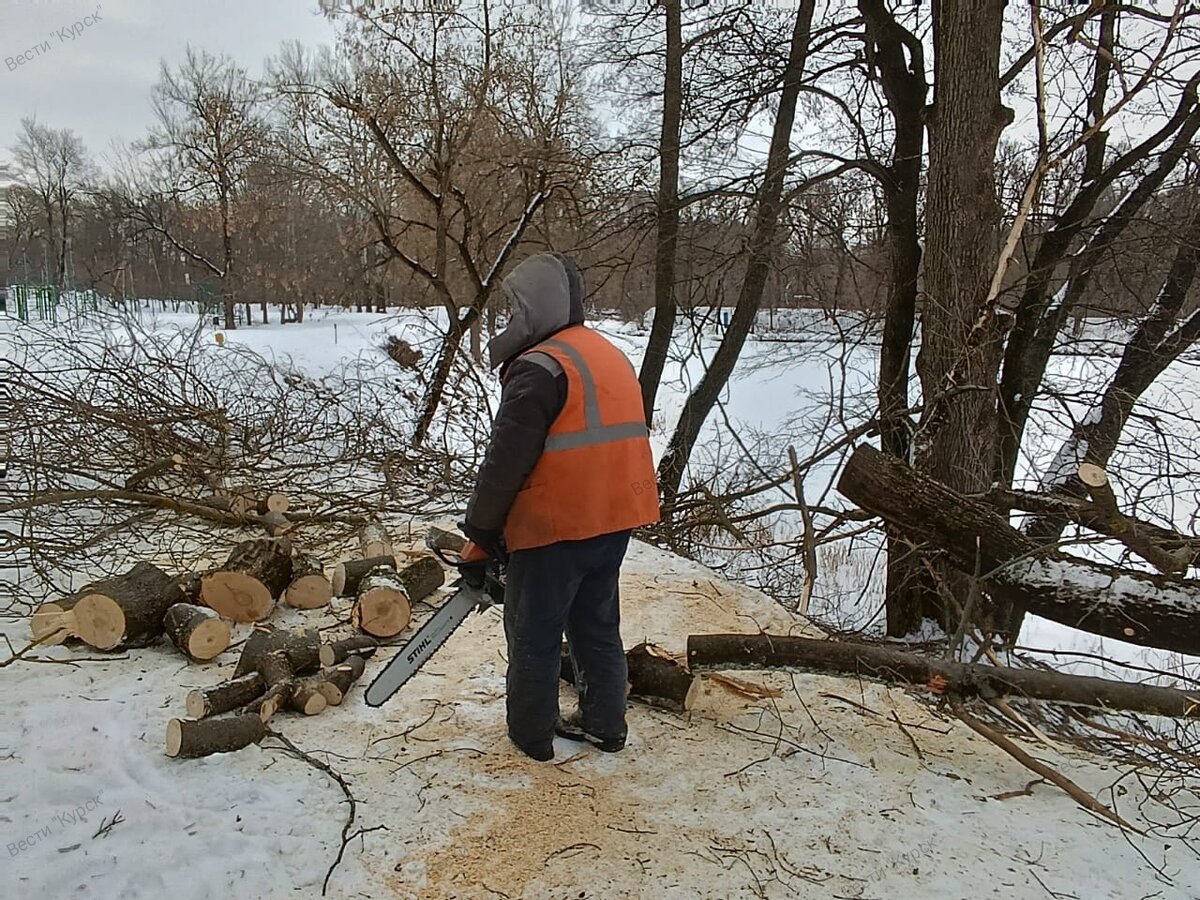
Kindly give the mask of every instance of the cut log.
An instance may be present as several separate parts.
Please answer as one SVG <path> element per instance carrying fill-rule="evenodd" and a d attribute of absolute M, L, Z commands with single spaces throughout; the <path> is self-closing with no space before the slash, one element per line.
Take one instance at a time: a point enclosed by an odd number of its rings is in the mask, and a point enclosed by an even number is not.
<path fill-rule="evenodd" d="M 174 645 L 189 658 L 198 662 L 212 660 L 229 646 L 231 635 L 229 626 L 213 610 L 184 603 L 176 603 L 167 610 L 164 619 L 164 630 Z"/>
<path fill-rule="evenodd" d="M 261 672 L 264 658 L 275 651 L 282 651 L 286 657 L 292 671 L 297 674 L 315 672 L 320 668 L 321 646 L 319 633 L 311 628 L 301 630 L 281 629 L 261 625 L 255 627 L 245 644 L 234 672 L 235 678 L 257 671 Z"/>
<path fill-rule="evenodd" d="M 255 508 L 258 513 L 264 515 L 273 513 L 278 514 L 283 514 L 288 511 L 290 504 L 288 497 L 284 494 L 272 492 L 267 494 L 259 499 L 256 504 Z"/>
<path fill-rule="evenodd" d="M 262 676 L 267 687 L 261 699 L 252 704 L 246 711 L 256 708 L 262 721 L 267 722 L 278 709 L 289 702 L 293 690 L 295 673 L 284 650 L 274 650 L 263 655 L 259 662 L 258 670 Z"/>
<path fill-rule="evenodd" d="M 1134 643 L 1195 655 L 1200 654 L 1200 582 L 1149 574 L 1083 560 L 1040 545 L 1016 529 L 986 504 L 963 496 L 918 473 L 894 458 L 866 445 L 857 447 L 839 478 L 838 491 L 867 511 L 879 516 L 914 542 L 925 542 L 944 551 L 955 566 L 968 573 L 975 570 L 977 551 L 987 593 L 999 599 L 1011 601 L 1035 614 L 1089 632 Z"/>
<path fill-rule="evenodd" d="M 403 585 L 410 601 L 414 603 L 423 600 L 443 585 L 445 581 L 445 571 L 440 563 L 432 556 L 421 556 L 398 570 L 397 577 Z"/>
<path fill-rule="evenodd" d="M 342 640 L 322 645 L 320 649 L 320 662 L 323 667 L 332 667 L 343 662 L 352 656 L 367 658 L 373 655 L 380 644 L 377 639 L 364 635 L 357 635 Z"/>
<path fill-rule="evenodd" d="M 394 556 L 394 551 L 391 539 L 385 527 L 377 521 L 373 521 L 364 526 L 359 533 L 359 541 L 362 558 L 366 559 L 384 556 Z"/>
<path fill-rule="evenodd" d="M 687 658 L 691 671 L 780 668 L 794 671 L 867 677 L 884 682 L 929 686 L 935 691 L 963 698 L 978 696 L 987 699 L 1008 695 L 1104 709 L 1119 709 L 1165 716 L 1200 718 L 1200 695 L 1168 688 L 1039 670 L 988 666 L 935 659 L 882 646 L 768 634 L 701 634 L 688 636 Z"/>
<path fill-rule="evenodd" d="M 194 689 L 188 693 L 186 700 L 186 708 L 188 716 L 197 719 L 218 715 L 246 706 L 264 693 L 266 689 L 266 683 L 261 674 L 256 671 L 207 688 Z"/>
<path fill-rule="evenodd" d="M 352 654 L 343 662 L 324 672 L 321 690 L 329 705 L 340 705 L 352 685 L 364 672 L 366 663 L 363 656 Z"/>
<path fill-rule="evenodd" d="M 166 756 L 177 758 L 197 758 L 219 753 L 232 752 L 261 741 L 266 735 L 265 722 L 256 715 L 238 715 L 197 720 L 171 719 L 168 723 L 166 735 Z"/>
<path fill-rule="evenodd" d="M 442 529 L 432 525 L 427 532 L 425 543 L 428 548 L 459 553 L 464 549 L 467 540 L 460 534 Z"/>
<path fill-rule="evenodd" d="M 289 606 L 304 609 L 315 609 L 328 605 L 333 595 L 331 582 L 325 577 L 322 564 L 313 557 L 301 554 L 293 555 L 292 578 L 285 592 L 284 599 Z"/>
<path fill-rule="evenodd" d="M 333 592 L 335 596 L 351 597 L 356 595 L 362 580 L 367 574 L 379 568 L 396 569 L 396 562 L 393 555 L 383 555 L 359 560 L 348 560 L 340 563 L 335 567 L 331 583 Z"/>
<path fill-rule="evenodd" d="M 672 656 L 654 644 L 640 643 L 626 652 L 629 683 L 629 695 L 651 705 L 676 711 L 685 711 L 690 709 L 698 695 L 700 679 Z M 576 676 L 568 645 L 564 643 L 562 648 L 560 678 L 570 684 L 575 684 Z"/>
<path fill-rule="evenodd" d="M 325 678 L 321 675 L 317 675 L 295 680 L 292 685 L 287 698 L 287 707 L 292 710 L 309 716 L 316 715 L 323 711 L 328 705 L 327 695 L 323 689 L 325 685 Z"/>
<path fill-rule="evenodd" d="M 375 637 L 386 638 L 400 633 L 408 625 L 411 618 L 411 604 L 403 583 L 394 572 L 381 568 L 363 578 L 351 613 L 351 623 L 356 627 Z"/>
<path fill-rule="evenodd" d="M 200 597 L 204 604 L 214 609 L 224 617 L 240 623 L 260 621 L 270 614 L 278 597 L 283 593 L 291 579 L 292 562 L 290 542 L 283 538 L 270 538 L 242 542 L 235 546 L 225 564 L 218 569 L 201 576 Z"/>
<path fill-rule="evenodd" d="M 150 562 L 138 562 L 125 574 L 102 580 L 90 586 L 74 605 L 73 611 L 77 634 L 88 645 L 101 650 L 113 650 L 145 646 L 157 640 L 163 633 L 165 612 L 173 605 L 183 600 L 183 594 L 177 581 Z"/>

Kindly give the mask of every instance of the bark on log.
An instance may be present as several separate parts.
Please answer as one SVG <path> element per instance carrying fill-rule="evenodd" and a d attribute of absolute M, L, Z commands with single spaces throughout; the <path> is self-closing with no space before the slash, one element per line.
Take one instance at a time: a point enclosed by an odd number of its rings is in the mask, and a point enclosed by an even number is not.
<path fill-rule="evenodd" d="M 432 525 L 427 532 L 425 543 L 428 548 L 459 553 L 464 549 L 467 540 L 460 534 L 442 529 Z"/>
<path fill-rule="evenodd" d="M 1196 655 L 1200 653 L 1200 582 L 1143 573 L 1079 559 L 1039 545 L 1016 529 L 985 504 L 963 496 L 866 445 L 857 447 L 839 479 L 838 490 L 853 502 L 888 522 L 916 542 L 926 542 L 944 551 L 955 566 L 966 572 L 975 571 L 977 546 L 985 588 L 993 597 L 1013 602 L 1035 614 L 1089 632 L 1134 643 Z"/>
<path fill-rule="evenodd" d="M 168 723 L 166 735 L 166 755 L 175 758 L 197 758 L 219 753 L 235 751 L 262 740 L 266 735 L 265 722 L 257 715 L 245 714 L 241 715 L 195 720 L 171 719 Z"/>
<path fill-rule="evenodd" d="M 1155 532 L 1144 528 L 1135 520 L 1128 518 L 1121 513 L 1106 471 L 1101 467 L 1091 463 L 1083 463 L 1078 467 L 1077 474 L 1079 479 L 1087 489 L 1097 514 L 1099 528 L 1094 529 L 1121 542 L 1131 551 L 1152 564 L 1162 573 L 1180 575 L 1186 572 L 1195 554 L 1189 547 L 1180 547 L 1173 542 L 1165 546 L 1155 540 Z"/>
<path fill-rule="evenodd" d="M 652 705 L 677 711 L 686 711 L 692 707 L 700 687 L 700 678 L 654 644 L 640 643 L 626 652 L 629 680 L 629 695 Z M 563 643 L 560 676 L 566 683 L 575 684 L 575 672 L 568 645 Z"/>
<path fill-rule="evenodd" d="M 326 667 L 333 667 L 354 656 L 360 657 L 365 659 L 373 655 L 379 646 L 379 640 L 365 635 L 357 635 L 342 640 L 322 645 L 319 652 L 321 666 Z"/>
<path fill-rule="evenodd" d="M 292 579 L 285 592 L 284 599 L 289 606 L 304 609 L 316 609 L 328 605 L 333 595 L 332 587 L 329 579 L 325 577 L 323 567 L 319 561 L 312 557 L 302 554 L 297 554 L 293 556 Z"/>
<path fill-rule="evenodd" d="M 278 629 L 268 626 L 257 626 L 246 641 L 234 673 L 235 678 L 257 671 L 261 672 L 264 659 L 269 654 L 279 650 L 284 653 L 293 672 L 300 675 L 320 669 L 321 645 L 319 633 L 310 627 L 302 630 Z"/>
<path fill-rule="evenodd" d="M 411 602 L 403 582 L 397 573 L 381 568 L 362 579 L 351 614 L 351 623 L 371 635 L 381 638 L 388 638 L 400 633 L 408 625 L 411 618 Z"/>
<path fill-rule="evenodd" d="M 267 722 L 277 710 L 289 701 L 293 686 L 295 673 L 284 650 L 274 650 L 263 655 L 259 662 L 258 670 L 262 675 L 267 688 L 261 699 L 250 705 L 249 709 L 256 709 L 262 721 Z"/>
<path fill-rule="evenodd" d="M 365 559 L 383 556 L 394 556 L 394 551 L 392 541 L 386 529 L 381 523 L 374 521 L 364 525 L 359 534 L 359 541 L 362 557 Z"/>
<path fill-rule="evenodd" d="M 201 576 L 200 597 L 204 604 L 216 610 L 224 617 L 240 623 L 260 621 L 269 615 L 278 597 L 283 593 L 291 579 L 292 563 L 290 542 L 283 538 L 270 538 L 243 542 L 235 546 L 225 564 L 220 568 Z"/>
<path fill-rule="evenodd" d="M 183 472 L 184 457 L 178 453 L 170 456 L 153 462 L 129 476 L 123 485 L 126 490 L 133 490 L 151 478 L 169 471 L 176 473 Z"/>
<path fill-rule="evenodd" d="M 278 512 L 268 512 L 260 515 L 260 521 L 269 537 L 279 537 L 284 535 L 293 530 L 295 526 L 287 517 L 284 513 Z"/>
<path fill-rule="evenodd" d="M 264 693 L 266 689 L 266 683 L 262 675 L 256 671 L 207 688 L 194 689 L 188 693 L 185 704 L 188 716 L 197 719 L 218 715 L 246 706 Z"/>
<path fill-rule="evenodd" d="M 139 562 L 124 574 L 97 582 L 76 602 L 72 611 L 78 636 L 88 645 L 101 650 L 113 650 L 145 646 L 157 640 L 163 633 L 165 612 L 173 605 L 185 599 L 177 581 L 149 562 Z"/>
<path fill-rule="evenodd" d="M 321 689 L 329 705 L 340 705 L 352 685 L 365 671 L 365 659 L 362 655 L 351 654 L 344 661 L 327 670 L 323 674 L 323 683 Z"/>
<path fill-rule="evenodd" d="M 383 555 L 359 560 L 348 560 L 340 563 L 335 567 L 331 583 L 334 596 L 355 596 L 364 577 L 375 569 L 380 568 L 396 569 L 396 562 L 393 555 Z"/>
<path fill-rule="evenodd" d="M 698 634 L 688 636 L 687 660 L 691 671 L 781 668 L 795 671 L 868 677 L 884 682 L 929 685 L 961 698 L 1015 696 L 1104 709 L 1119 709 L 1165 716 L 1200 718 L 1200 694 L 1189 694 L 1175 689 L 1032 669 L 1019 669 L 971 664 L 930 658 L 881 646 L 768 634 Z"/>
<path fill-rule="evenodd" d="M 199 662 L 209 661 L 229 647 L 231 636 L 230 627 L 212 610 L 186 603 L 176 603 L 167 610 L 163 623 L 165 632 L 175 646 L 189 659 Z"/>
<path fill-rule="evenodd" d="M 414 603 L 423 600 L 443 585 L 445 581 L 445 571 L 440 563 L 432 556 L 422 556 L 397 571 L 397 577 L 404 587 L 410 601 Z"/>
<path fill-rule="evenodd" d="M 316 675 L 294 680 L 288 693 L 286 706 L 290 709 L 310 716 L 319 714 L 327 707 L 328 701 L 325 689 L 325 679 L 323 675 Z"/>

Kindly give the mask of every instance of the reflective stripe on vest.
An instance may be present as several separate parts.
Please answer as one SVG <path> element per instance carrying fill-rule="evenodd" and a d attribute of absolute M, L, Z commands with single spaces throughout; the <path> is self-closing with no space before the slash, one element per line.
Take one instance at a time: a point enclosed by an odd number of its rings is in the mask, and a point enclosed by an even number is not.
<path fill-rule="evenodd" d="M 544 451 L 558 451 L 598 445 L 633 438 L 648 438 L 649 432 L 644 421 L 620 423 L 605 426 L 602 422 L 595 384 L 591 371 L 582 354 L 572 345 L 552 338 L 541 343 L 539 347 L 552 347 L 568 356 L 578 371 L 583 392 L 585 428 L 580 431 L 552 434 L 547 437 L 544 447 Z"/>

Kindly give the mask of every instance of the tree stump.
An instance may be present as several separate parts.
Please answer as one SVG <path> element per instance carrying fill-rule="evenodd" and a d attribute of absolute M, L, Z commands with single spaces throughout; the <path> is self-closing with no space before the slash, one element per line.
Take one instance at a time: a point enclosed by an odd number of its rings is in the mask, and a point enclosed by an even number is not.
<path fill-rule="evenodd" d="M 200 580 L 200 597 L 204 604 L 217 611 L 224 617 L 240 623 L 260 621 L 268 616 L 274 607 L 276 598 L 283 593 L 291 579 L 292 565 L 290 542 L 280 537 L 242 542 L 236 546 L 223 566 L 202 576 Z"/>
<path fill-rule="evenodd" d="M 304 609 L 315 609 L 328 605 L 333 595 L 331 583 L 324 575 L 322 566 L 319 561 L 307 555 L 298 554 L 293 557 L 292 579 L 285 591 L 284 600 L 289 606 Z"/>
<path fill-rule="evenodd" d="M 213 659 L 228 647 L 231 639 L 230 628 L 213 610 L 185 603 L 176 603 L 167 610 L 163 622 L 165 632 L 175 646 L 191 660 L 201 662 Z"/>
<path fill-rule="evenodd" d="M 258 715 L 245 714 L 197 720 L 171 719 L 168 723 L 166 735 L 166 755 L 175 758 L 199 758 L 218 753 L 237 751 L 266 737 L 266 725 Z"/>
<path fill-rule="evenodd" d="M 356 596 L 363 577 L 378 568 L 389 568 L 394 570 L 397 566 L 393 555 L 383 555 L 359 560 L 348 560 L 340 563 L 335 567 L 331 584 L 334 595 L 339 596 Z"/>
<path fill-rule="evenodd" d="M 387 638 L 400 633 L 408 624 L 411 619 L 411 603 L 403 582 L 395 572 L 382 567 L 362 578 L 351 614 L 351 624 L 376 637 Z"/>
<path fill-rule="evenodd" d="M 77 635 L 88 645 L 101 650 L 115 650 L 149 645 L 163 634 L 165 614 L 170 607 L 184 599 L 178 582 L 149 562 L 138 562 L 125 574 L 102 580 L 90 586 L 72 608 Z"/>

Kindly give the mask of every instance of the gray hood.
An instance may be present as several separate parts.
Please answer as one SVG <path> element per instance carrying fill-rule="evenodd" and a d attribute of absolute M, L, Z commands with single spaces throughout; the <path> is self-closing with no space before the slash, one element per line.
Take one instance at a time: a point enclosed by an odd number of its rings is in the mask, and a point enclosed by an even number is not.
<path fill-rule="evenodd" d="M 571 259 L 561 254 L 548 252 L 534 255 L 521 262 L 501 283 L 511 303 L 511 313 L 506 328 L 489 342 L 488 349 L 491 367 L 496 368 L 563 328 L 583 323 L 583 285 L 580 271 Z"/>

